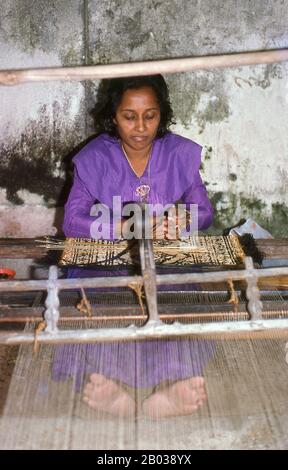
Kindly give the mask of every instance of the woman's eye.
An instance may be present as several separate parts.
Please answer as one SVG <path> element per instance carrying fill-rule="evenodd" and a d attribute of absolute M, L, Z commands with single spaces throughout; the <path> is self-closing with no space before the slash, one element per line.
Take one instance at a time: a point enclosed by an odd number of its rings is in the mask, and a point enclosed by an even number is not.
<path fill-rule="evenodd" d="M 124 115 L 124 118 L 129 121 L 132 121 L 137 119 L 138 118 L 134 115 Z M 155 118 L 155 114 L 149 114 L 144 117 L 145 120 L 153 120 Z"/>

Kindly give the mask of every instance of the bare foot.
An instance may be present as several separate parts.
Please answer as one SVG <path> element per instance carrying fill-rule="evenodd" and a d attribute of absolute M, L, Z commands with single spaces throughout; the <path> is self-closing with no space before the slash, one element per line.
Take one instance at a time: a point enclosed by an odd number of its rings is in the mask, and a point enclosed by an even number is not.
<path fill-rule="evenodd" d="M 142 409 L 144 414 L 152 418 L 166 417 L 187 415 L 191 414 L 199 408 L 207 398 L 205 390 L 204 379 L 203 377 L 193 377 L 188 379 L 177 382 L 149 396 L 142 404 Z"/>
<path fill-rule="evenodd" d="M 100 374 L 93 373 L 90 377 L 90 381 L 85 385 L 83 393 L 83 401 L 93 408 L 102 411 L 115 415 L 122 416 L 130 416 L 135 413 L 136 405 L 135 401 L 132 398 L 123 388 L 114 381 Z"/>

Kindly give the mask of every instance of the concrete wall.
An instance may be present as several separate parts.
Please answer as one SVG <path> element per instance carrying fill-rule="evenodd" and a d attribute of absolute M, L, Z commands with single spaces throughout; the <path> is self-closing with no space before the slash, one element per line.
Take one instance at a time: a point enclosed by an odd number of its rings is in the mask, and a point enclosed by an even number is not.
<path fill-rule="evenodd" d="M 138 1 L 120 0 L 104 1 L 90 0 L 7 0 L 1 1 L 0 22 L 0 69 L 121 62 L 149 59 L 227 53 L 288 47 L 288 0 L 147 0 Z M 235 223 L 242 217 L 252 217 L 271 231 L 274 236 L 287 236 L 288 222 L 288 84 L 288 64 L 279 64 L 171 75 L 167 76 L 177 123 L 174 130 L 203 145 L 203 177 L 216 210 L 216 217 L 213 230 L 219 233 L 223 227 Z M 0 148 L 0 236 L 35 236 L 59 232 L 62 218 L 62 208 L 70 185 L 70 161 L 77 145 L 93 133 L 89 111 L 93 106 L 97 83 L 50 82 L 0 89 L 0 113 L 1 125 Z"/>
<path fill-rule="evenodd" d="M 60 227 L 62 218 L 61 209 L 55 210 L 56 205 L 61 207 L 66 196 L 66 187 L 68 183 L 70 152 L 86 137 L 86 113 L 85 84 L 79 83 L 50 82 L 46 83 L 26 84 L 12 88 L 0 87 L 0 117 L 1 121 L 0 162 L 0 236 L 34 236 L 56 232 L 53 226 Z M 81 9 L 81 2 L 61 0 L 53 1 L 12 0 L 1 1 L 0 24 L 0 68 L 25 68 L 81 64 L 85 62 L 85 44 L 83 32 L 83 15 Z"/>

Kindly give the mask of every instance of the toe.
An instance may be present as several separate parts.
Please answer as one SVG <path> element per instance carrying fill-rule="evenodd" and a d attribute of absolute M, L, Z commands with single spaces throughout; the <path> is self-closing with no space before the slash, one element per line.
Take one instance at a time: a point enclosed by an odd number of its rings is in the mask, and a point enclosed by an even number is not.
<path fill-rule="evenodd" d="M 94 385 L 93 385 L 89 382 L 85 385 L 84 389 L 84 393 L 89 393 L 93 391 L 94 387 Z"/>
<path fill-rule="evenodd" d="M 187 384 L 192 388 L 204 388 L 204 378 L 199 376 L 195 377 L 190 378 L 192 379 L 188 379 Z"/>
<path fill-rule="evenodd" d="M 107 378 L 104 376 L 100 374 L 94 373 L 93 372 L 90 376 L 90 382 L 92 382 L 94 384 L 99 386 L 105 384 L 103 383 L 107 382 Z"/>

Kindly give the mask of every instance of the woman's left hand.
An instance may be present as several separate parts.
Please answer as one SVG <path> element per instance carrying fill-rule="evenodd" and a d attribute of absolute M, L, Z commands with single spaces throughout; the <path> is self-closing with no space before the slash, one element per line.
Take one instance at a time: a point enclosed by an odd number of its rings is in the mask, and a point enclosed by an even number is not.
<path fill-rule="evenodd" d="M 175 217 L 160 216 L 153 219 L 153 240 L 162 239 L 171 240 L 175 240 L 180 238 L 180 228 L 184 223 L 177 216 Z M 181 222 L 181 226 L 180 225 Z"/>

